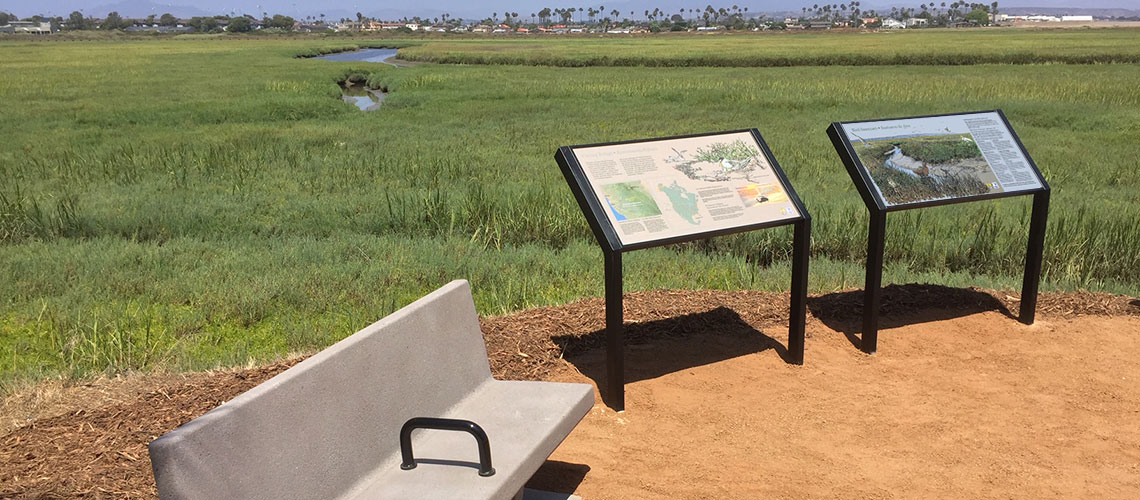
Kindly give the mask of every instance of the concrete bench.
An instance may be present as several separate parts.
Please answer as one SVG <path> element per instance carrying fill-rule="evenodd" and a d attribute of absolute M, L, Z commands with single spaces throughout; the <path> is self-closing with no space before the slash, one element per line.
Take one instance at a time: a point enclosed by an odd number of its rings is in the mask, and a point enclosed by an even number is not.
<path fill-rule="evenodd" d="M 161 500 L 188 499 L 508 499 L 521 497 L 525 483 L 592 407 L 594 399 L 591 385 L 498 380 L 492 379 L 486 351 L 468 283 L 457 280 L 343 340 L 200 417 L 153 441 L 148 447 Z M 401 430 L 412 418 L 452 418 L 472 422 L 486 433 L 493 475 L 480 468 L 480 447 L 473 433 L 407 429 L 414 461 L 401 469 Z"/>

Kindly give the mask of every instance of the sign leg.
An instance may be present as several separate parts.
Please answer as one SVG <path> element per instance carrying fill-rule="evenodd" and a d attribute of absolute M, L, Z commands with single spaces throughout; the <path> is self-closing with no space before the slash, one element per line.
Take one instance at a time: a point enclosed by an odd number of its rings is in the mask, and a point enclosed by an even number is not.
<path fill-rule="evenodd" d="M 1034 194 L 1028 245 L 1027 250 L 1019 314 L 1019 322 L 1029 325 L 1034 323 L 1039 284 L 1042 267 L 1043 252 L 1050 193 L 1046 190 Z"/>
<path fill-rule="evenodd" d="M 810 250 L 811 218 L 806 216 L 805 219 L 795 224 L 790 305 L 788 352 L 788 363 L 802 365 L 804 360 L 805 329 L 806 317 L 806 305 L 808 282 L 808 273 Z"/>
<path fill-rule="evenodd" d="M 602 396 L 615 411 L 623 411 L 625 407 L 624 382 L 624 340 L 623 307 L 622 257 L 620 252 L 606 252 L 605 259 L 605 309 L 607 346 L 606 355 L 607 372 L 606 385 L 607 389 Z"/>
<path fill-rule="evenodd" d="M 874 354 L 877 349 L 878 326 L 881 301 L 881 287 L 885 242 L 886 212 L 871 211 L 870 216 L 869 233 L 864 298 L 864 304 L 863 325 L 861 339 L 861 350 L 869 354 Z"/>

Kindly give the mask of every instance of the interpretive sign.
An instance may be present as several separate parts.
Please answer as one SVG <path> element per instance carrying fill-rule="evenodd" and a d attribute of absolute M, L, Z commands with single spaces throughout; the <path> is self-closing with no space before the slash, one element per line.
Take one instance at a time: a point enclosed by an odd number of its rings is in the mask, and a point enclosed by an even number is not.
<path fill-rule="evenodd" d="M 788 350 L 790 363 L 802 364 L 810 227 L 810 217 L 757 130 L 748 130 L 602 144 L 561 147 L 555 157 L 605 255 L 608 388 L 602 394 L 615 409 L 624 409 L 624 357 L 621 252 L 739 232 L 791 224 L 795 226 L 793 251 L 791 312 Z"/>
<path fill-rule="evenodd" d="M 801 211 L 789 193 L 786 180 L 751 130 L 705 135 L 610 144 L 570 147 L 567 155 L 568 165 L 581 180 L 584 194 L 602 208 L 601 226 L 618 240 L 622 248 L 641 247 L 698 238 L 736 229 L 747 229 L 799 219 Z"/>
<path fill-rule="evenodd" d="M 1049 187 L 1002 112 L 989 111 L 854 122 L 835 122 L 828 129 L 828 134 L 870 212 L 863 329 L 861 349 L 872 354 L 876 349 L 885 235 L 886 213 L 892 211 L 1010 196 L 1032 194 L 1034 198 L 1019 317 L 1021 322 L 1031 325 L 1034 321 L 1049 197 Z"/>
<path fill-rule="evenodd" d="M 902 208 L 1042 190 L 1045 182 L 1000 112 L 983 112 L 886 120 L 837 123 L 848 152 L 879 205 L 884 208 L 898 207 Z"/>

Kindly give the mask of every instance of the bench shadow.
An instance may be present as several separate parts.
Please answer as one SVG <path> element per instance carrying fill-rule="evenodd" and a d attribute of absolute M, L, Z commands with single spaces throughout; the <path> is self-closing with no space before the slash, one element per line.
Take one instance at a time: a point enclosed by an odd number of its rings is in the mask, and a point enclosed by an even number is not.
<path fill-rule="evenodd" d="M 547 460 L 538 470 L 526 484 L 526 488 L 551 492 L 571 494 L 577 489 L 591 469 L 588 465 L 551 460 Z"/>
<path fill-rule="evenodd" d="M 1129 301 L 1130 305 L 1140 308 L 1140 299 L 1134 299 L 1134 300 Z"/>
<path fill-rule="evenodd" d="M 771 350 L 787 364 L 789 355 L 784 344 L 760 331 L 742 319 L 738 313 L 730 308 L 722 306 L 705 312 L 688 314 L 665 319 L 625 324 L 625 383 L 657 378 L 663 375 L 729 359 Z M 581 336 L 558 336 L 552 339 L 555 344 L 563 348 L 564 358 L 577 368 L 579 372 L 595 381 L 599 388 L 606 388 L 606 330 L 602 329 Z M 605 403 L 612 406 L 609 395 L 602 389 L 601 394 Z"/>
<path fill-rule="evenodd" d="M 879 332 L 891 328 L 957 318 L 989 311 L 999 312 L 1012 319 L 1017 319 L 1000 300 L 983 291 L 927 284 L 907 284 L 903 285 L 889 285 L 882 288 L 879 322 Z M 843 333 L 854 347 L 861 348 L 861 339 L 864 303 L 864 290 L 856 290 L 828 294 L 808 298 L 807 305 L 813 316 L 830 328 Z"/>
<path fill-rule="evenodd" d="M 542 491 L 571 494 L 576 490 L 590 470 L 589 465 L 571 463 L 552 460 L 547 460 L 528 481 L 524 487 Z M 416 465 L 433 465 L 468 468 L 477 472 L 480 468 L 479 463 L 470 461 L 427 458 L 415 458 Z"/>

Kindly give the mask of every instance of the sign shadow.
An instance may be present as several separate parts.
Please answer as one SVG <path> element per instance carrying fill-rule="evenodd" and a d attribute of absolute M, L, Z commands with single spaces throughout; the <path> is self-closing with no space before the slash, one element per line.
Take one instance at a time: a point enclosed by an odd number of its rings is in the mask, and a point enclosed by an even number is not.
<path fill-rule="evenodd" d="M 902 285 L 890 285 L 882 288 L 880 328 L 885 329 L 963 317 L 987 311 L 996 311 L 1016 321 L 1016 316 L 998 299 L 983 291 L 929 284 L 906 284 Z M 830 328 L 844 334 L 854 347 L 862 349 L 861 339 L 864 302 L 864 290 L 854 290 L 809 297 L 807 305 L 813 316 Z"/>
<path fill-rule="evenodd" d="M 656 378 L 663 375 L 742 356 L 771 350 L 785 362 L 790 362 L 786 346 L 748 323 L 733 309 L 722 306 L 708 311 L 643 322 L 627 322 L 624 326 L 626 341 L 626 383 Z M 606 387 L 606 366 L 605 357 L 606 329 L 600 329 L 581 336 L 560 336 L 553 338 L 554 343 L 562 347 L 565 359 L 575 366 L 581 373 L 595 381 L 599 388 Z M 611 404 L 605 391 L 601 391 L 604 402 Z"/>

